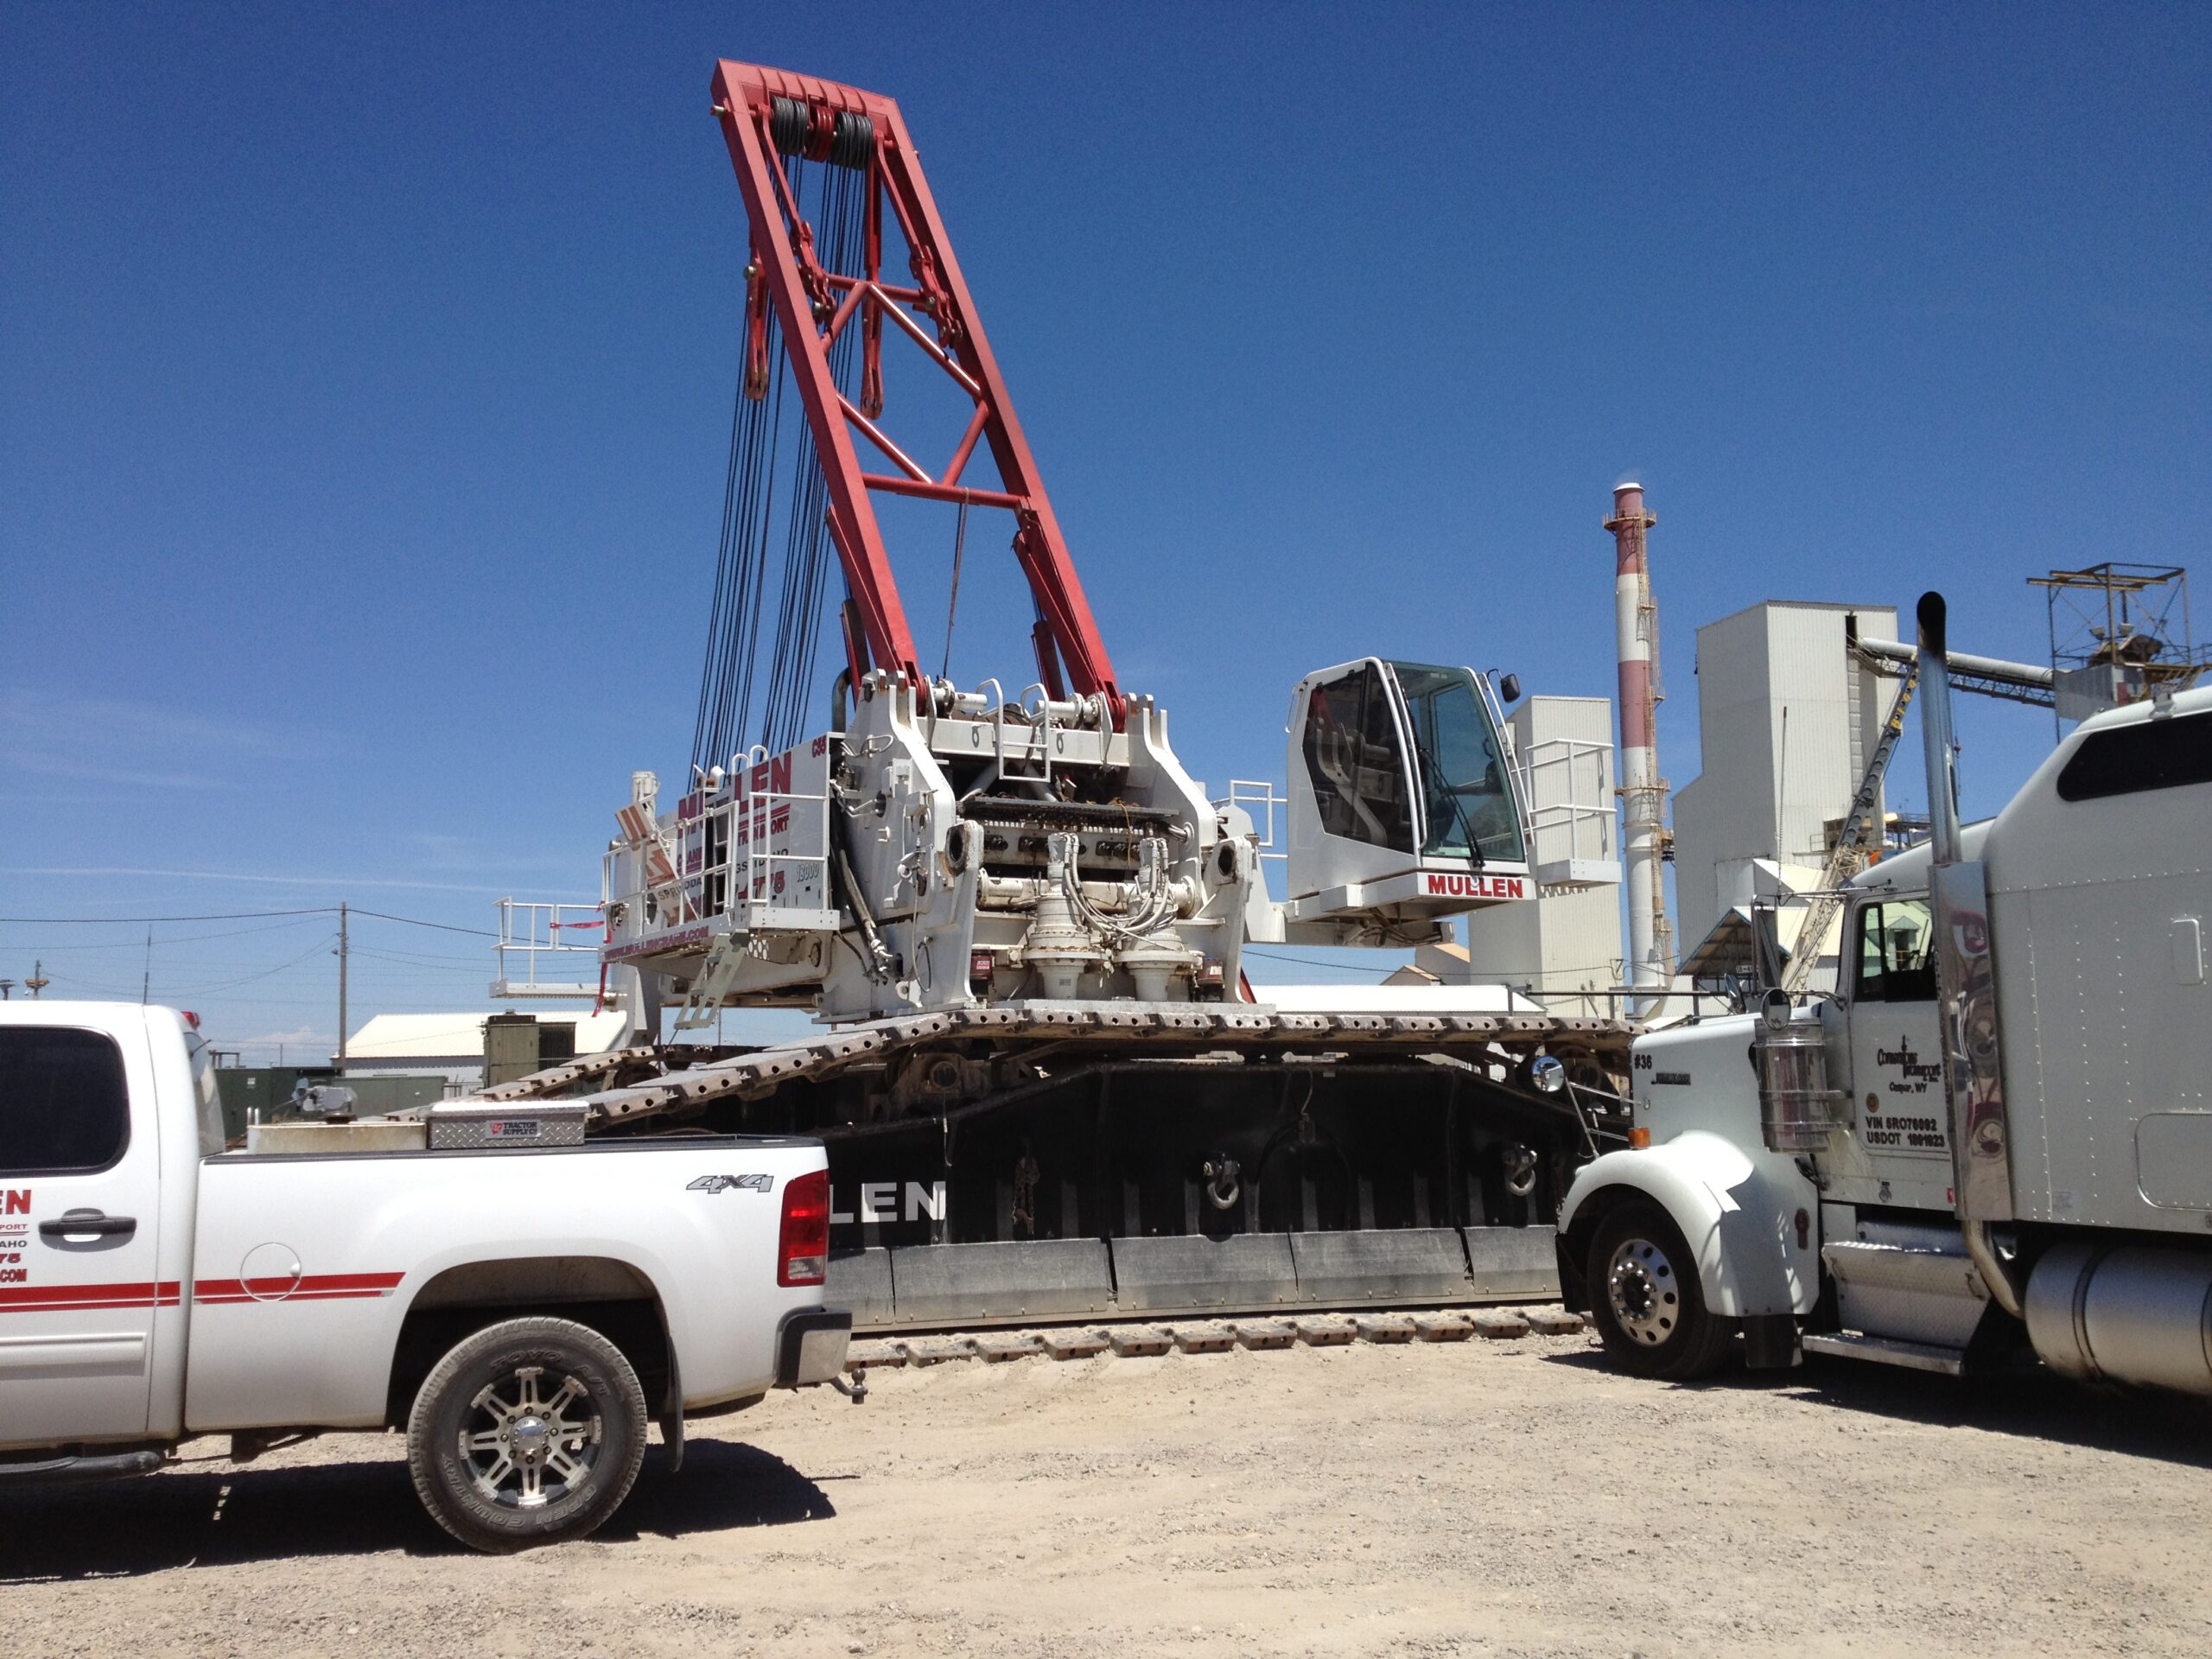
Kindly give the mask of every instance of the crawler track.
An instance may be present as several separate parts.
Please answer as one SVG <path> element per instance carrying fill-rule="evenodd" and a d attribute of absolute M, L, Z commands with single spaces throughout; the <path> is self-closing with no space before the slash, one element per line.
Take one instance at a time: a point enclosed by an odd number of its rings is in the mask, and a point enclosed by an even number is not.
<path fill-rule="evenodd" d="M 889 1017 L 742 1053 L 693 1060 L 685 1047 L 632 1048 L 575 1061 L 480 1092 L 487 1101 L 576 1096 L 579 1085 L 645 1074 L 581 1095 L 594 1128 L 631 1122 L 721 1099 L 756 1100 L 801 1082 L 822 1080 L 859 1065 L 885 1065 L 899 1053 L 953 1040 L 978 1039 L 999 1048 L 1045 1043 L 1114 1049 L 1130 1058 L 1174 1058 L 1208 1053 L 1335 1052 L 1351 1057 L 1443 1055 L 1491 1071 L 1502 1071 L 1541 1052 L 1585 1060 L 1610 1071 L 1621 1069 L 1634 1027 L 1619 1021 L 1544 1014 L 1419 1014 L 1281 1013 L 1259 1005 L 1032 1002 L 958 1011 Z"/>
<path fill-rule="evenodd" d="M 1624 1069 L 1631 1027 L 1614 1021 L 1541 1014 L 1289 1013 L 1253 1005 L 1028 1002 L 883 1019 L 756 1050 L 636 1049 L 575 1061 L 485 1092 L 493 1101 L 562 1097 L 585 1103 L 591 1133 L 619 1136 L 699 1128 L 819 1135 L 829 1147 L 834 1214 L 830 1294 L 868 1332 L 988 1327 L 1026 1323 L 1484 1304 L 1557 1294 L 1551 1224 L 1573 1167 L 1622 1128 L 1571 1090 L 1546 1095 L 1528 1086 L 1528 1062 L 1540 1053 L 1559 1057 L 1573 1077 L 1605 1090 Z"/>

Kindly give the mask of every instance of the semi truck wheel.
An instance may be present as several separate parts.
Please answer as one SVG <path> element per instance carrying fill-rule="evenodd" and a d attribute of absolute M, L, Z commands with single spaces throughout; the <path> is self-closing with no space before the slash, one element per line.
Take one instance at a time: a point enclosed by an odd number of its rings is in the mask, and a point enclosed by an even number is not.
<path fill-rule="evenodd" d="M 630 1492 L 645 1452 L 647 1412 L 640 1384 L 629 1362 L 602 1334 L 575 1322 L 547 1317 L 511 1319 L 478 1331 L 449 1351 L 425 1378 L 409 1417 L 409 1462 L 416 1492 L 434 1519 L 457 1540 L 481 1551 L 502 1553 L 589 1535 L 613 1513 Z"/>
<path fill-rule="evenodd" d="M 1605 1216 L 1598 1226 L 1586 1267 L 1592 1316 L 1608 1355 L 1622 1368 L 1648 1377 L 1684 1380 L 1707 1374 L 1719 1365 L 1733 1332 L 1730 1322 L 1710 1313 L 1705 1303 L 1694 1256 L 1674 1223 L 1656 1204 L 1640 1200 L 1622 1204 Z"/>

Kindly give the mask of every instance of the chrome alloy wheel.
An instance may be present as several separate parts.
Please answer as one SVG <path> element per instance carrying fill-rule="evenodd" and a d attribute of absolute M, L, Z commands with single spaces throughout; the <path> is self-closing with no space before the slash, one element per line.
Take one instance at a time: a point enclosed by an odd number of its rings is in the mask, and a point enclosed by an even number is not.
<path fill-rule="evenodd" d="M 517 1368 L 509 1382 L 488 1384 L 475 1395 L 458 1436 L 458 1451 L 479 1491 L 486 1498 L 506 1508 L 533 1510 L 563 1497 L 585 1478 L 601 1453 L 602 1419 L 585 1385 L 569 1376 L 549 1398 L 543 1394 L 543 1368 L 533 1365 Z"/>
<path fill-rule="evenodd" d="M 1679 1283 L 1675 1271 L 1662 1247 L 1643 1237 L 1624 1238 L 1613 1253 L 1608 1267 L 1606 1293 L 1613 1318 L 1622 1332 L 1639 1344 L 1653 1347 L 1662 1345 L 1675 1332 L 1680 1306 Z"/>

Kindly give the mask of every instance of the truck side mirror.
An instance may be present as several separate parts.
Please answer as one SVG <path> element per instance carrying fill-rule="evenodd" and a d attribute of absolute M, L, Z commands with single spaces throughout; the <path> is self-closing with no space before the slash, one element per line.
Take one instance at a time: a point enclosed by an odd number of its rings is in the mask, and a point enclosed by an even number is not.
<path fill-rule="evenodd" d="M 1497 690 L 1502 703 L 1509 706 L 1518 701 L 1522 694 L 1517 674 L 1507 673 L 1500 680 Z"/>

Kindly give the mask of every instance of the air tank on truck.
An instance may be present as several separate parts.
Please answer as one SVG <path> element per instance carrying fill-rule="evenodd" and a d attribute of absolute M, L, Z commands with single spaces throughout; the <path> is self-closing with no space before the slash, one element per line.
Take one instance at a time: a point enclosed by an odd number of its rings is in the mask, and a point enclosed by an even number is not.
<path fill-rule="evenodd" d="M 1557 1260 L 1569 1304 L 1587 1307 L 1614 1363 L 1639 1374 L 1680 1379 L 1713 1369 L 1737 1351 L 1751 1368 L 1789 1366 L 1808 1351 L 1950 1374 L 2028 1354 L 2074 1379 L 2212 1395 L 2212 1014 L 2205 933 L 2212 915 L 2212 689 L 2167 692 L 2082 721 L 1992 821 L 1959 823 L 1942 598 L 1929 593 L 1919 604 L 1918 670 L 1932 837 L 1847 883 L 1836 990 L 1808 999 L 1776 989 L 1757 1012 L 1655 1029 L 1631 1045 L 1629 1149 L 1605 1154 L 1580 1171 L 1560 1212 Z"/>

